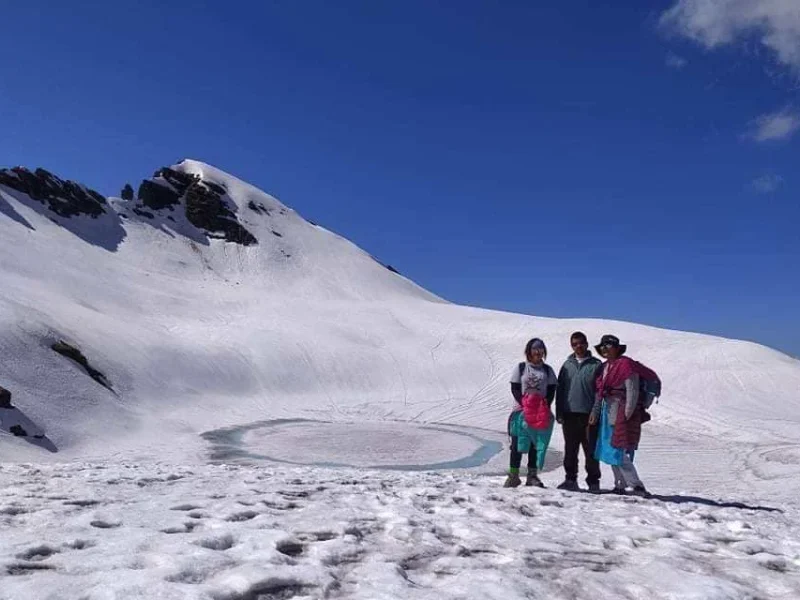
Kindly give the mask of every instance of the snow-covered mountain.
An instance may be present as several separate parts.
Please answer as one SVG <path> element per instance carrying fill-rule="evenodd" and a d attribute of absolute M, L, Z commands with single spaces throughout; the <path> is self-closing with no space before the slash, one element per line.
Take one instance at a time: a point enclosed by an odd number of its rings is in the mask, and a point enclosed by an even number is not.
<path fill-rule="evenodd" d="M 211 431 L 237 426 L 253 452 L 281 452 L 254 424 L 281 419 L 331 420 L 360 437 L 358 424 L 386 425 L 386 436 L 398 436 L 397 423 L 435 424 L 483 432 L 478 436 L 502 443 L 509 396 L 507 381 L 528 337 L 545 338 L 556 369 L 567 355 L 569 333 L 580 328 L 593 340 L 611 331 L 627 342 L 631 354 L 659 371 L 666 391 L 647 428 L 641 456 L 643 474 L 672 485 L 746 487 L 759 483 L 764 490 L 800 489 L 800 361 L 754 343 L 603 320 L 539 318 L 455 305 L 428 292 L 341 237 L 308 221 L 266 193 L 201 162 L 188 160 L 161 170 L 122 198 L 105 198 L 83 185 L 62 180 L 42 170 L 5 169 L 0 174 L 0 385 L 12 390 L 15 405 L 44 429 L 60 453 L 51 455 L 14 437 L 0 436 L 2 456 L 23 461 L 141 457 L 203 463 L 213 451 Z M 52 349 L 59 342 L 80 352 L 99 377 L 93 378 L 78 362 Z M 332 438 L 331 455 L 346 451 L 347 434 Z M 501 452 L 484 467 L 498 471 L 506 456 Z M 422 462 L 438 463 L 436 452 L 448 453 L 442 442 Z"/>

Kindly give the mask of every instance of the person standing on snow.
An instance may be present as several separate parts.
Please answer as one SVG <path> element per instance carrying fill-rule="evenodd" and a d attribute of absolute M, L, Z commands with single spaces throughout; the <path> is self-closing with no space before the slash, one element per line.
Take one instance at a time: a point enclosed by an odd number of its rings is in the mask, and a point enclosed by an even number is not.
<path fill-rule="evenodd" d="M 586 481 L 590 492 L 598 493 L 601 475 L 599 463 L 594 455 L 597 441 L 597 425 L 588 425 L 595 398 L 595 382 L 601 363 L 590 351 L 586 335 L 581 332 L 574 332 L 569 339 L 573 352 L 564 363 L 559 372 L 556 396 L 556 421 L 562 425 L 564 441 L 564 460 L 565 480 L 557 488 L 576 492 L 580 489 L 577 482 L 579 463 L 579 452 L 582 447 L 585 459 Z"/>
<path fill-rule="evenodd" d="M 526 362 L 520 363 L 514 369 L 511 376 L 511 390 L 514 400 L 513 410 L 508 420 L 508 432 L 511 437 L 510 446 L 510 468 L 504 487 L 514 488 L 522 484 L 519 474 L 523 453 L 528 453 L 528 467 L 526 481 L 526 486 L 545 487 L 536 473 L 543 467 L 546 451 L 552 434 L 553 424 L 552 414 L 549 414 L 548 424 L 539 429 L 530 428 L 523 413 L 523 402 L 538 396 L 546 403 L 545 409 L 548 414 L 554 398 L 557 385 L 557 379 L 552 368 L 544 362 L 547 355 L 547 350 L 543 340 L 534 337 L 526 344 L 525 351 Z"/>
<path fill-rule="evenodd" d="M 595 401 L 589 421 L 590 425 L 599 425 L 597 446 L 595 456 L 601 461 L 611 465 L 615 478 L 614 493 L 625 494 L 627 488 L 633 488 L 634 495 L 647 496 L 648 492 L 640 479 L 633 461 L 641 436 L 641 426 L 646 417 L 646 412 L 639 400 L 640 382 L 634 361 L 624 355 L 627 349 L 615 335 L 603 335 L 600 344 L 594 347 L 606 360 L 596 381 L 596 390 Z"/>

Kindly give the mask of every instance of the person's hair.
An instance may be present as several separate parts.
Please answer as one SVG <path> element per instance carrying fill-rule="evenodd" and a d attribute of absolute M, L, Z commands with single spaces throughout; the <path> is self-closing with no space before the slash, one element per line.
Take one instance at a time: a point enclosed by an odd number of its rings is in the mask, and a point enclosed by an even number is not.
<path fill-rule="evenodd" d="M 588 344 L 588 339 L 586 335 L 582 332 L 581 331 L 577 331 L 573 333 L 572 333 L 570 337 L 570 341 L 574 340 L 575 339 L 582 339 L 582 340 L 587 342 Z"/>
<path fill-rule="evenodd" d="M 543 347 L 543 360 L 546 360 L 547 356 L 547 350 L 546 346 L 542 340 L 538 338 L 533 338 L 528 341 L 525 347 L 525 357 L 529 361 L 532 347 L 536 342 L 540 342 Z"/>

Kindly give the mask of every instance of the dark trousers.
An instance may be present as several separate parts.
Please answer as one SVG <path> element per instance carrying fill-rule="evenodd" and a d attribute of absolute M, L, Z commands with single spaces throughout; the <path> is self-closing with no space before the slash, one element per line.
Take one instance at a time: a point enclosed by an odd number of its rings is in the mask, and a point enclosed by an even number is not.
<path fill-rule="evenodd" d="M 518 438 L 511 436 L 510 459 L 510 467 L 513 469 L 519 469 L 522 461 L 522 454 L 517 449 Z M 528 456 L 528 473 L 536 473 L 537 467 L 537 453 L 535 444 L 531 443 L 531 447 Z"/>
<path fill-rule="evenodd" d="M 564 459 L 565 479 L 577 482 L 579 463 L 579 451 L 582 446 L 585 459 L 585 466 L 587 474 L 586 482 L 590 484 L 599 483 L 601 476 L 599 462 L 593 457 L 597 442 L 598 426 L 588 427 L 589 415 L 581 413 L 564 413 L 562 427 L 565 444 Z"/>

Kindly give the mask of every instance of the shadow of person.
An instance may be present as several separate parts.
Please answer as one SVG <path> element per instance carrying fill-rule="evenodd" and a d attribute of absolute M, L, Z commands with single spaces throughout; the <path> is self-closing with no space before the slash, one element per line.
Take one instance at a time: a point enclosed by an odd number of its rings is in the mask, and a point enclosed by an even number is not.
<path fill-rule="evenodd" d="M 678 504 L 693 503 L 720 508 L 730 508 L 768 512 L 775 512 L 782 513 L 783 511 L 779 508 L 757 505 L 749 505 L 745 503 L 736 501 L 722 501 L 696 496 L 650 494 L 647 498 L 664 502 Z"/>

